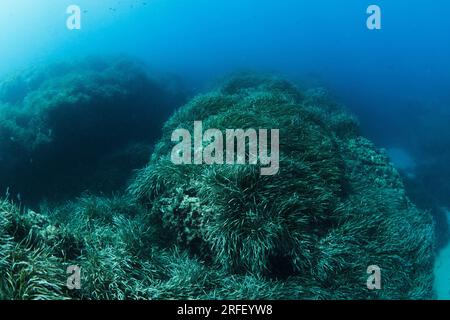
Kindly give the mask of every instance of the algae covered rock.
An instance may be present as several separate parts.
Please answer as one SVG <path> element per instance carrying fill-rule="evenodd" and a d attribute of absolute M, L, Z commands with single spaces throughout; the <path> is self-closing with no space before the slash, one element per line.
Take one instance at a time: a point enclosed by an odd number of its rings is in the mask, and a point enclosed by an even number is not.
<path fill-rule="evenodd" d="M 271 291 L 274 296 L 285 298 L 424 298 L 432 296 L 433 233 L 431 215 L 417 209 L 406 197 L 400 176 L 390 164 L 387 156 L 366 139 L 360 136 L 357 121 L 329 98 L 323 90 L 300 91 L 287 81 L 273 77 L 243 74 L 225 81 L 212 92 L 198 96 L 177 111 L 163 127 L 163 137 L 156 147 L 150 163 L 139 173 L 129 189 L 136 200 L 146 205 L 154 216 L 160 217 L 162 231 L 174 235 L 174 243 L 214 268 L 218 268 L 230 275 L 256 277 L 270 288 L 283 287 L 278 293 Z M 230 128 L 279 129 L 280 159 L 278 175 L 264 176 L 260 174 L 260 164 L 196 165 L 192 164 L 176 165 L 169 159 L 174 145 L 170 137 L 176 128 L 192 130 L 194 121 L 202 121 L 204 130 L 215 128 L 225 131 Z M 382 269 L 383 290 L 369 291 L 366 286 L 367 268 L 373 264 Z M 223 297 L 235 297 L 230 293 L 222 292 Z"/>
<path fill-rule="evenodd" d="M 196 97 L 175 112 L 165 124 L 148 166 L 136 173 L 125 194 L 110 197 L 87 194 L 57 206 L 41 203 L 39 213 L 13 205 L 12 200 L 0 200 L 0 298 L 5 299 L 420 299 L 432 297 L 433 226 L 430 214 L 417 209 L 406 196 L 400 176 L 389 163 L 388 156 L 359 134 L 358 122 L 321 89 L 302 91 L 287 81 L 271 76 L 246 73 L 225 80 L 213 91 Z M 194 121 L 202 121 L 204 129 L 279 129 L 279 171 L 274 175 L 261 175 L 261 164 L 174 164 L 170 156 L 173 148 L 172 134 L 176 128 L 194 129 Z M 65 285 L 67 266 L 79 266 L 81 270 L 81 290 L 68 290 Z M 368 266 L 378 266 L 381 271 L 381 290 L 368 290 Z M 123 157 L 119 151 L 111 155 L 114 159 Z M 132 146 L 126 154 L 138 152 Z M 246 145 L 250 151 L 250 140 Z"/>
<path fill-rule="evenodd" d="M 183 96 L 182 88 L 175 89 L 175 81 L 160 81 L 159 77 L 151 75 L 143 64 L 127 58 L 89 58 L 68 62 L 61 62 L 25 70 L 0 81 L 0 191 L 9 188 L 11 194 L 21 194 L 21 198 L 28 202 L 37 201 L 45 197 L 57 200 L 77 195 L 86 190 L 105 192 L 115 191 L 124 186 L 132 170 L 142 167 L 148 160 L 152 143 L 159 135 L 159 126 L 172 112 L 173 108 L 181 103 Z M 114 168 L 120 169 L 113 173 Z"/>

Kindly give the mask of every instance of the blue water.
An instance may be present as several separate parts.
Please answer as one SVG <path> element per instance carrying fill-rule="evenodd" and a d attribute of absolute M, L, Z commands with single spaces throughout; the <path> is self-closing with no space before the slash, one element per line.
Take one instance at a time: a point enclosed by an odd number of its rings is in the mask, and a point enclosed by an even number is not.
<path fill-rule="evenodd" d="M 357 110 L 368 132 L 380 143 L 399 143 L 398 139 L 408 139 L 406 131 L 398 129 L 398 125 L 407 126 L 417 114 L 434 109 L 445 109 L 450 100 L 448 85 L 450 81 L 450 26 L 448 22 L 449 2 L 444 0 L 427 1 L 379 0 L 370 2 L 354 0 L 345 1 L 329 0 L 308 1 L 290 0 L 275 1 L 271 0 L 196 0 L 192 1 L 136 0 L 69 1 L 47 0 L 2 0 L 0 6 L 0 36 L 1 50 L 0 73 L 13 70 L 17 67 L 55 58 L 81 56 L 92 53 L 101 54 L 125 53 L 140 57 L 156 68 L 181 75 L 196 87 L 217 76 L 239 68 L 273 70 L 294 78 L 306 75 L 317 78 L 334 89 L 347 105 Z M 65 26 L 67 6 L 74 3 L 82 8 L 82 31 L 69 31 Z M 378 4 L 382 10 L 382 30 L 369 31 L 366 26 L 366 10 L 369 4 Z"/>
<path fill-rule="evenodd" d="M 341 0 L 127 0 L 32 0 L 0 0 L 0 77 L 21 68 L 62 59 L 68 60 L 89 55 L 130 55 L 143 60 L 156 71 L 177 74 L 192 91 L 200 91 L 213 80 L 233 71 L 247 69 L 278 72 L 295 81 L 301 82 L 310 81 L 326 87 L 358 116 L 364 133 L 380 147 L 395 151 L 392 160 L 399 170 L 407 169 L 405 173 L 413 200 L 422 208 L 442 212 L 450 208 L 450 127 L 450 2 L 446 0 Z M 66 25 L 66 8 L 73 3 L 81 7 L 82 30 L 67 30 Z M 382 13 L 382 30 L 370 30 L 366 27 L 367 7 L 372 4 L 379 5 Z M 445 277 L 447 269 L 438 273 L 439 297 L 450 297 Z M 448 258 L 438 266 L 449 265 Z M 442 240 L 441 247 L 447 244 Z"/>

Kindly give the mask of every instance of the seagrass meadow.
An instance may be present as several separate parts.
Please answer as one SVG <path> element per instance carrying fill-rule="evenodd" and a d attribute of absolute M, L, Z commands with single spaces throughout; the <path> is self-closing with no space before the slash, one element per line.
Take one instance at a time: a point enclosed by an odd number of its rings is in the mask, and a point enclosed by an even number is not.
<path fill-rule="evenodd" d="M 387 154 L 361 135 L 358 121 L 323 89 L 301 89 L 279 76 L 251 73 L 234 74 L 221 80 L 209 91 L 190 98 L 180 89 L 149 77 L 138 63 L 120 60 L 85 60 L 81 69 L 62 64 L 13 77 L 0 85 L 0 113 L 1 187 L 8 190 L 0 201 L 0 299 L 420 299 L 433 298 L 434 231 L 431 213 L 419 209 L 408 199 L 400 174 L 390 163 Z M 280 132 L 280 172 L 272 176 L 261 176 L 259 165 L 174 165 L 170 158 L 172 148 L 171 133 L 178 128 L 191 128 L 195 120 L 202 120 L 204 128 L 278 128 Z M 81 266 L 81 290 L 68 290 L 67 285 L 67 266 Z M 382 290 L 369 290 L 366 284 L 370 264 L 381 268 Z"/>

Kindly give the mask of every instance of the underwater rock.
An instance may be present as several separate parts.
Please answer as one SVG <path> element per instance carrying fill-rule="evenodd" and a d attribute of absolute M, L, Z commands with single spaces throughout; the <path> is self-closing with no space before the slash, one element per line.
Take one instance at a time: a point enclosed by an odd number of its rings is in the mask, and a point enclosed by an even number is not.
<path fill-rule="evenodd" d="M 78 61 L 55 63 L 45 67 L 30 69 L 6 79 L 0 83 L 0 190 L 10 189 L 11 194 L 20 193 L 27 203 L 44 198 L 59 199 L 77 195 L 83 191 L 111 192 L 124 187 L 131 170 L 142 167 L 148 160 L 152 143 L 158 137 L 161 124 L 183 100 L 184 93 L 180 87 L 176 88 L 177 81 L 161 81 L 149 75 L 142 64 L 126 58 L 103 59 L 90 58 Z M 111 183 L 98 183 L 103 179 Z M 120 161 L 117 153 L 123 153 Z"/>
<path fill-rule="evenodd" d="M 128 191 L 140 202 L 147 205 L 152 215 L 160 217 L 162 230 L 175 235 L 174 243 L 207 263 L 235 275 L 254 275 L 263 280 L 285 285 L 295 283 L 301 298 L 426 298 L 432 296 L 433 234 L 431 215 L 417 209 L 407 198 L 399 173 L 389 164 L 388 156 L 375 148 L 373 144 L 359 135 L 358 122 L 321 90 L 301 92 L 287 81 L 273 77 L 245 74 L 225 81 L 214 91 L 196 97 L 174 114 L 163 127 L 163 137 L 156 147 L 150 162 L 137 176 Z M 175 165 L 170 161 L 171 133 L 178 128 L 192 129 L 193 121 L 203 121 L 204 130 L 215 128 L 222 130 L 229 128 L 280 129 L 280 158 L 279 175 L 262 177 L 258 166 L 246 165 Z M 367 277 L 366 270 L 369 265 L 379 265 L 382 271 L 383 290 L 369 291 L 365 285 Z"/>
<path fill-rule="evenodd" d="M 164 126 L 162 138 L 155 148 L 150 163 L 137 174 L 125 195 L 110 198 L 86 195 L 58 207 L 42 205 L 38 213 L 18 208 L 6 200 L 0 201 L 0 270 L 7 280 L 22 279 L 14 282 L 0 281 L 0 298 L 45 299 L 382 299 L 421 299 L 433 297 L 433 227 L 430 214 L 415 207 L 407 197 L 399 174 L 390 164 L 387 154 L 376 149 L 372 143 L 358 134 L 358 123 L 322 90 L 300 91 L 288 82 L 273 77 L 245 74 L 243 80 L 235 76 L 207 94 L 197 96 L 174 113 Z M 262 176 L 258 165 L 175 165 L 170 161 L 171 134 L 175 128 L 190 128 L 195 120 L 202 120 L 205 128 L 280 128 L 280 165 L 278 175 Z M 82 267 L 80 290 L 65 290 L 60 282 L 66 266 Z M 375 264 L 381 269 L 381 290 L 369 290 L 367 268 Z M 13 270 L 11 260 L 22 262 Z"/>

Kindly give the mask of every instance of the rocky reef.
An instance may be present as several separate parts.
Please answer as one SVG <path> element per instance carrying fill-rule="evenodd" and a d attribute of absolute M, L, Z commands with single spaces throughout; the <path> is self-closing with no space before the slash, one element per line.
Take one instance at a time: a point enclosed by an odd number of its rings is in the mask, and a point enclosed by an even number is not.
<path fill-rule="evenodd" d="M 125 194 L 115 197 L 84 196 L 59 207 L 41 206 L 40 213 L 18 208 L 5 198 L 0 204 L 0 298 L 153 299 L 420 299 L 433 297 L 433 224 L 430 214 L 416 208 L 407 197 L 399 174 L 389 163 L 388 156 L 359 134 L 358 121 L 320 89 L 301 91 L 289 82 L 278 77 L 245 73 L 223 80 L 213 91 L 198 96 L 176 111 L 163 127 L 160 141 L 156 144 L 150 162 L 136 174 Z M 171 135 L 176 128 L 190 128 L 199 119 L 206 128 L 276 128 L 280 130 L 280 162 L 278 175 L 262 176 L 258 165 L 174 165 L 170 158 L 172 146 Z M 82 267 L 81 290 L 65 289 L 66 268 L 69 264 Z M 370 264 L 381 268 L 382 290 L 368 290 L 366 284 Z M 42 141 L 33 136 L 34 145 Z"/>
<path fill-rule="evenodd" d="M 35 202 L 45 197 L 52 201 L 73 197 L 86 190 L 98 192 L 112 192 L 124 187 L 131 170 L 142 167 L 148 160 L 153 141 L 159 137 L 160 126 L 184 99 L 182 90 L 168 85 L 155 76 L 151 76 L 143 64 L 128 58 L 97 58 L 93 57 L 70 62 L 62 62 L 26 69 L 0 81 L 0 190 L 4 194 L 7 189 L 13 196 L 20 194 L 20 198 L 28 203 Z"/>

